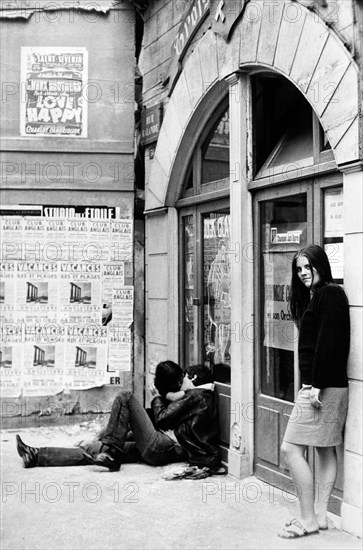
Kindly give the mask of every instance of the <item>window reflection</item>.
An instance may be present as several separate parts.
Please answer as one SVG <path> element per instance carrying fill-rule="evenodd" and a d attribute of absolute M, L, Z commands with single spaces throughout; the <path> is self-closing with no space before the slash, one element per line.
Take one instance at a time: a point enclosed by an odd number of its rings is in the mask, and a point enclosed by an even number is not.
<path fill-rule="evenodd" d="M 228 252 L 230 248 L 230 219 L 229 210 L 227 210 L 206 214 L 203 221 L 204 237 L 203 246 L 204 284 L 204 358 L 206 363 L 214 366 L 214 375 L 216 380 L 228 382 L 230 378 L 231 346 L 231 296 L 230 292 L 231 282 L 231 256 Z"/>
<path fill-rule="evenodd" d="M 190 364 L 193 362 L 194 352 L 194 312 L 193 308 L 194 286 L 194 219 L 191 215 L 183 218 L 184 232 L 184 320 L 185 354 L 185 364 Z"/>
<path fill-rule="evenodd" d="M 289 313 L 288 307 L 291 276 L 291 262 L 296 251 L 306 244 L 307 234 L 307 218 L 306 195 L 300 195 L 263 202 L 261 210 L 262 232 L 261 290 L 263 322 L 261 344 L 261 387 L 262 393 L 288 401 L 294 401 L 294 347 L 295 339 L 294 324 Z"/>
<path fill-rule="evenodd" d="M 223 179 L 229 177 L 229 109 L 223 115 L 214 128 L 211 134 L 202 148 L 202 184 Z"/>

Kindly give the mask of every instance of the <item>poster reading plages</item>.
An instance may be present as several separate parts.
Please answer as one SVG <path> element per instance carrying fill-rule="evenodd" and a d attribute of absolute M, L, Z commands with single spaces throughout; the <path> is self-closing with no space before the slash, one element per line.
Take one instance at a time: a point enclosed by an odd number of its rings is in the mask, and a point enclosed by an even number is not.
<path fill-rule="evenodd" d="M 85 94 L 86 90 L 88 73 L 88 55 L 86 48 L 76 47 L 49 47 L 22 47 L 21 52 L 21 80 L 24 93 L 21 94 L 20 129 L 21 136 L 74 137 L 87 137 L 87 103 Z"/>

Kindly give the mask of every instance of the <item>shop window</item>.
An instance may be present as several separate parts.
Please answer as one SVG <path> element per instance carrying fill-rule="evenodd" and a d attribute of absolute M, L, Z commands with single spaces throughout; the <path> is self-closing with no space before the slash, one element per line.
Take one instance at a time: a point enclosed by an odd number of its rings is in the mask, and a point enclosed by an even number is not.
<path fill-rule="evenodd" d="M 184 310 L 183 314 L 184 332 L 184 362 L 187 366 L 194 363 L 195 332 L 195 324 L 193 302 L 195 295 L 195 254 L 194 250 L 195 228 L 194 217 L 190 215 L 183 217 L 183 274 Z"/>
<path fill-rule="evenodd" d="M 209 117 L 196 140 L 191 156 L 191 160 L 185 175 L 183 189 L 177 205 L 180 209 L 181 260 L 180 281 L 181 294 L 180 299 L 184 305 L 180 313 L 180 342 L 182 363 L 201 363 L 211 368 L 215 381 L 221 384 L 230 384 L 231 346 L 231 298 L 230 294 L 231 274 L 229 189 L 230 157 L 229 144 L 229 99 L 227 95 L 214 110 L 213 117 Z M 229 438 L 229 424 L 226 432 Z"/>
<path fill-rule="evenodd" d="M 229 111 L 227 110 L 216 124 L 203 147 L 202 148 L 202 184 L 224 179 L 229 176 Z"/>
<path fill-rule="evenodd" d="M 291 162 L 292 158 L 294 162 L 306 159 L 312 159 L 313 155 L 312 115 L 309 105 L 305 101 L 297 107 L 297 111 L 283 136 L 279 140 L 276 147 L 274 147 L 271 155 L 266 165 L 272 167 L 287 165 Z"/>
<path fill-rule="evenodd" d="M 188 176 L 186 180 L 186 184 L 185 188 L 186 190 L 190 190 L 193 189 L 193 171 L 191 168 Z"/>
<path fill-rule="evenodd" d="M 290 266 L 297 246 L 301 247 L 307 245 L 307 210 L 306 195 L 302 194 L 266 201 L 261 204 L 261 248 L 262 252 L 261 273 L 261 286 L 260 291 L 263 322 L 261 344 L 261 391 L 266 395 L 293 402 L 294 396 L 294 343 L 295 339 L 294 324 L 290 316 L 288 306 L 291 271 Z"/>
<path fill-rule="evenodd" d="M 333 155 L 328 139 L 310 105 L 297 88 L 284 78 L 266 73 L 252 78 L 253 94 L 254 162 L 255 179 L 288 171 L 294 168 L 302 168 L 333 159 Z"/>
<path fill-rule="evenodd" d="M 229 180 L 230 166 L 229 159 L 230 155 L 229 130 L 229 114 L 228 95 L 215 110 L 215 115 L 212 120 L 209 120 L 203 130 L 193 151 L 191 161 L 187 171 L 182 192 L 180 199 L 191 197 L 213 191 L 225 190 L 227 195 L 229 190 Z"/>
<path fill-rule="evenodd" d="M 230 239 L 230 212 L 229 208 L 215 212 L 208 212 L 203 215 L 202 277 L 203 281 L 203 335 L 204 363 L 212 367 L 215 381 L 230 383 L 231 345 L 231 256 L 228 252 L 231 248 Z"/>

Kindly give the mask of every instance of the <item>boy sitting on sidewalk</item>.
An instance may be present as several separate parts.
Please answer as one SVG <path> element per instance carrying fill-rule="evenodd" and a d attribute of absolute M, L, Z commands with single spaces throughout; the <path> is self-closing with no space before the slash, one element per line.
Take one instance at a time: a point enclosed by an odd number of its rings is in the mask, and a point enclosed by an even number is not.
<path fill-rule="evenodd" d="M 212 473 L 217 473 L 220 467 L 219 430 L 217 398 L 209 369 L 202 365 L 188 367 L 185 376 L 180 366 L 171 361 L 163 361 L 157 365 L 154 383 L 157 393 L 152 402 L 150 416 L 132 392 L 122 390 L 115 398 L 106 428 L 98 438 L 85 447 L 45 447 L 37 448 L 26 445 L 17 434 L 17 451 L 21 457 L 25 468 L 40 466 L 69 466 L 91 464 L 103 466 L 115 471 L 119 470 L 122 463 L 142 460 L 151 465 L 163 465 L 180 461 L 188 461 L 191 466 L 206 467 Z M 133 433 L 134 441 L 127 441 L 129 430 Z"/>

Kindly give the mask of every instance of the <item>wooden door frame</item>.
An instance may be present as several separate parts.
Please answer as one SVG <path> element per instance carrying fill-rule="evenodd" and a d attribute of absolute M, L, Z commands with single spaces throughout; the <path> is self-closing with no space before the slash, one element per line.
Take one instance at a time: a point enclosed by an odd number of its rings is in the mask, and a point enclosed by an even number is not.
<path fill-rule="evenodd" d="M 313 183 L 310 179 L 299 182 L 295 182 L 272 189 L 263 189 L 254 194 L 253 200 L 254 204 L 253 208 L 254 212 L 254 225 L 255 245 L 258 253 L 256 262 L 254 268 L 254 309 L 256 318 L 255 331 L 261 326 L 260 321 L 262 303 L 260 293 L 261 278 L 260 275 L 260 260 L 259 256 L 261 239 L 260 218 L 259 206 L 261 202 L 276 199 L 280 197 L 286 197 L 301 194 L 307 194 L 307 240 L 312 242 L 312 222 L 313 218 L 312 207 L 310 211 L 308 206 L 309 196 L 312 204 L 313 196 Z M 256 367 L 255 372 L 255 390 L 254 395 L 256 401 L 258 394 L 258 390 L 261 381 L 260 374 L 260 368 L 261 357 L 259 345 L 260 338 L 260 334 L 255 334 L 255 363 Z"/>
<path fill-rule="evenodd" d="M 261 244 L 261 226 L 260 203 L 280 198 L 306 194 L 307 216 L 307 242 L 312 242 L 313 232 L 313 180 L 309 179 L 289 183 L 272 188 L 268 188 L 259 190 L 254 194 L 253 201 L 254 233 L 254 240 L 257 254 L 256 255 L 257 260 L 254 266 L 254 297 L 255 329 L 254 362 L 255 366 L 254 383 L 254 407 L 256 420 L 254 427 L 254 471 L 258 474 L 259 471 L 269 472 L 267 482 L 271 483 L 285 490 L 289 483 L 290 477 L 281 470 L 279 465 L 276 471 L 271 467 L 270 469 L 259 463 L 257 452 L 258 447 L 257 442 L 258 408 L 260 401 L 265 399 L 271 403 L 284 415 L 286 407 L 292 409 L 293 404 L 280 398 L 264 395 L 261 391 L 261 362 L 262 360 L 260 346 L 261 334 L 263 324 L 262 313 L 262 302 L 260 290 L 261 286 L 261 260 L 260 256 Z M 299 383 L 295 376 L 298 374 L 297 341 L 294 345 L 294 382 L 295 398 L 298 390 Z"/>
<path fill-rule="evenodd" d="M 196 359 L 198 363 L 204 363 L 204 355 L 203 336 L 204 323 L 203 278 L 203 266 L 201 262 L 203 258 L 203 228 L 202 223 L 204 214 L 211 212 L 222 211 L 228 209 L 230 213 L 230 201 L 229 196 L 225 196 L 217 200 L 198 202 L 193 205 L 184 206 L 178 210 L 179 224 L 179 263 L 180 267 L 179 274 L 179 312 L 180 364 L 185 365 L 185 348 L 184 319 L 184 291 L 185 287 L 184 282 L 184 241 L 183 220 L 184 216 L 193 215 L 195 224 L 194 250 L 195 260 L 195 298 L 199 299 L 200 303 L 196 317 L 196 323 L 199 327 L 195 327 L 194 335 L 198 335 L 199 340 L 196 344 L 197 350 L 197 355 Z M 228 462 L 228 451 L 230 427 L 230 418 L 231 384 L 216 383 L 216 388 L 219 398 L 219 408 L 224 414 L 220 414 L 220 420 L 221 438 L 220 447 L 222 460 L 226 465 Z"/>
<path fill-rule="evenodd" d="M 202 258 L 203 253 L 202 230 L 202 226 L 201 222 L 203 214 L 213 211 L 223 210 L 230 207 L 230 201 L 228 196 L 221 199 L 184 206 L 178 210 L 179 224 L 179 263 L 180 267 L 179 274 L 179 312 L 180 364 L 184 364 L 185 357 L 184 342 L 185 344 L 184 327 L 184 249 L 183 218 L 189 215 L 193 215 L 195 224 L 194 254 L 195 258 L 195 299 L 200 300 L 197 317 L 198 323 L 197 331 L 199 340 L 198 344 L 197 361 L 199 363 L 203 362 L 203 348 L 200 344 L 202 339 L 201 332 L 203 324 L 203 268 L 198 262 L 198 258 Z"/>
<path fill-rule="evenodd" d="M 261 235 L 260 218 L 260 203 L 266 200 L 271 200 L 280 196 L 286 196 L 307 192 L 307 226 L 308 230 L 307 241 L 323 246 L 324 228 L 324 192 L 328 189 L 339 188 L 343 186 L 343 175 L 337 171 L 329 174 L 321 175 L 298 182 L 291 182 L 282 186 L 260 190 L 255 193 L 253 201 L 255 243 L 258 251 L 260 250 Z M 261 313 L 260 280 L 260 254 L 255 266 L 254 288 L 256 321 L 256 326 L 260 326 Z M 261 381 L 261 374 L 260 370 L 261 356 L 259 345 L 260 334 L 255 340 L 255 405 L 255 411 L 257 410 Z M 343 497 L 343 490 L 335 487 L 329 503 L 329 511 L 339 515 Z M 314 472 L 316 455 L 309 447 L 308 452 L 308 461 Z M 256 438 L 258 415 L 256 415 L 256 421 L 254 433 L 255 448 L 257 451 Z M 277 479 L 269 481 L 286 490 L 286 484 L 282 486 Z M 337 448 L 338 466 L 342 454 L 341 449 Z M 294 363 L 298 362 L 297 350 L 294 350 Z M 270 397 L 276 402 L 287 403 L 277 398 Z M 254 468 L 256 469 L 257 457 L 255 452 L 254 461 Z M 291 478 L 286 474 L 287 484 Z M 295 397 L 299 386 L 295 388 Z M 285 476 L 282 472 L 276 476 Z M 293 485 L 291 484 L 291 492 L 293 492 Z"/>

